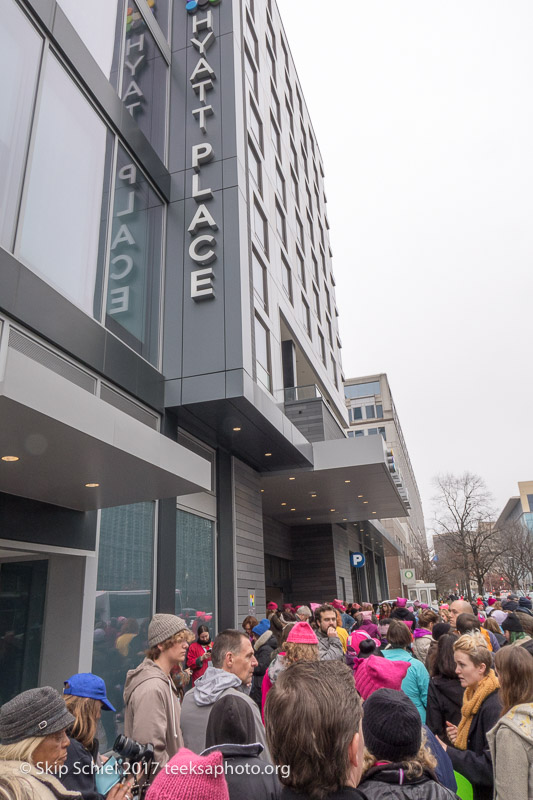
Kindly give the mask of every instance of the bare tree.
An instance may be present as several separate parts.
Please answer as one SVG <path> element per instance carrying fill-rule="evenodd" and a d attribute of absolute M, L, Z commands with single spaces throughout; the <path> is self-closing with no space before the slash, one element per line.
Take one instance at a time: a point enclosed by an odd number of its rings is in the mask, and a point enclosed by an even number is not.
<path fill-rule="evenodd" d="M 502 539 L 493 524 L 494 514 L 491 495 L 482 477 L 466 471 L 461 477 L 450 474 L 440 475 L 433 480 L 438 493 L 434 498 L 435 514 L 433 523 L 436 534 L 445 537 L 441 542 L 439 560 L 448 562 L 440 567 L 448 567 L 449 571 L 457 570 L 463 574 L 468 598 L 472 599 L 470 581 L 471 577 L 477 582 L 479 594 L 483 592 L 484 580 L 502 554 L 504 547 Z"/>
<path fill-rule="evenodd" d="M 522 589 L 528 580 L 533 566 L 533 536 L 526 526 L 517 520 L 505 524 L 498 530 L 504 544 L 504 550 L 496 565 L 502 576 L 506 578 L 512 589 Z"/>

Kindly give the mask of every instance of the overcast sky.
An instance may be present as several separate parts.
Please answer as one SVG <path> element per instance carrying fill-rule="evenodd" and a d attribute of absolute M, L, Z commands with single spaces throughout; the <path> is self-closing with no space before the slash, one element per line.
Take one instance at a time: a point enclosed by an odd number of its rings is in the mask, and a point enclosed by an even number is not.
<path fill-rule="evenodd" d="M 533 479 L 532 329 L 533 203 L 533 7 L 531 0 L 408 0 L 351 0 L 329 3 L 322 0 L 277 0 L 324 162 L 345 377 L 387 372 L 423 501 L 427 526 L 431 519 L 432 477 L 439 472 L 473 471 L 484 477 L 499 509 L 518 491 L 517 481 Z"/>

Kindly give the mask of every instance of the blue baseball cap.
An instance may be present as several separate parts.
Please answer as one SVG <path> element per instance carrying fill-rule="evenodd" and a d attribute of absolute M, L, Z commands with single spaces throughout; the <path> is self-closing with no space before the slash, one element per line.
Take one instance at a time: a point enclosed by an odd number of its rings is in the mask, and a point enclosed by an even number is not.
<path fill-rule="evenodd" d="M 79 673 L 72 676 L 64 682 L 64 689 L 63 694 L 89 698 L 100 701 L 103 705 L 105 709 L 116 712 L 116 709 L 112 706 L 107 697 L 105 683 L 103 679 L 91 673 Z"/>
<path fill-rule="evenodd" d="M 270 629 L 270 621 L 264 617 L 251 631 L 260 637 L 268 630 Z"/>

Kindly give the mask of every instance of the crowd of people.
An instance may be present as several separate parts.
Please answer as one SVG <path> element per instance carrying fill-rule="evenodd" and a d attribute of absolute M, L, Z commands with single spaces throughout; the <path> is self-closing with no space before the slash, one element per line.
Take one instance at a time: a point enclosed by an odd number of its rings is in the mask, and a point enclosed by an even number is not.
<path fill-rule="evenodd" d="M 530 598 L 511 595 L 504 600 L 479 598 L 474 605 L 456 597 L 434 609 L 403 598 L 381 604 L 311 603 L 295 607 L 268 602 L 264 618 L 245 617 L 241 630 L 227 629 L 212 638 L 209 624 L 197 624 L 194 632 L 182 617 L 157 613 L 146 626 L 143 659 L 128 671 L 123 687 L 123 729 L 143 758 L 123 762 L 121 773 L 110 772 L 111 762 L 100 751 L 97 733 L 106 716 L 117 714 L 101 676 L 89 672 L 66 678 L 62 695 L 49 686 L 24 691 L 0 707 L 0 800 L 130 800 L 139 794 L 147 800 L 351 800 L 452 800 L 457 797 L 479 800 L 525 800 L 533 797 L 533 615 Z M 116 637 L 115 650 L 125 659 L 140 632 L 131 623 Z M 148 754 L 148 766 L 140 775 L 132 768 Z M 118 775 L 106 785 L 101 775 Z"/>

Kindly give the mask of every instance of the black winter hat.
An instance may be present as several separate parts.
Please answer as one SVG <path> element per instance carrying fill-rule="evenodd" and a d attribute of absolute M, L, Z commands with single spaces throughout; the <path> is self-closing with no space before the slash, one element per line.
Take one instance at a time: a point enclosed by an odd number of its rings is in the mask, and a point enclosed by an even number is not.
<path fill-rule="evenodd" d="M 503 631 L 523 633 L 523 628 L 518 616 L 514 613 L 509 613 L 507 617 L 503 622 L 501 626 Z"/>
<path fill-rule="evenodd" d="M 436 641 L 443 635 L 448 634 L 451 630 L 451 624 L 443 622 L 439 622 L 434 624 L 432 631 L 432 638 Z"/>
<path fill-rule="evenodd" d="M 530 610 L 532 609 L 532 602 L 530 598 L 525 596 L 521 597 L 520 597 L 518 602 L 520 607 L 524 607 Z"/>
<path fill-rule="evenodd" d="M 229 695 L 222 697 L 215 702 L 209 715 L 206 733 L 206 748 L 224 744 L 252 744 L 257 741 L 257 737 L 253 713 L 246 700 L 237 696 Z"/>
<path fill-rule="evenodd" d="M 412 701 L 401 691 L 389 689 L 378 689 L 365 702 L 363 707 L 364 711 L 362 726 L 365 746 L 376 759 L 394 762 L 404 761 L 415 756 L 420 749 L 422 738 L 422 724 L 420 715 Z"/>

